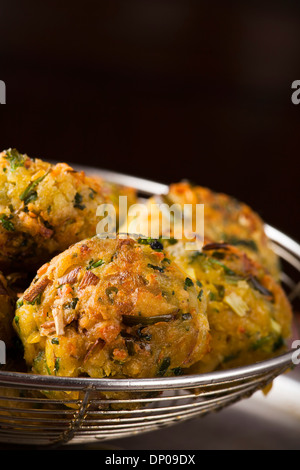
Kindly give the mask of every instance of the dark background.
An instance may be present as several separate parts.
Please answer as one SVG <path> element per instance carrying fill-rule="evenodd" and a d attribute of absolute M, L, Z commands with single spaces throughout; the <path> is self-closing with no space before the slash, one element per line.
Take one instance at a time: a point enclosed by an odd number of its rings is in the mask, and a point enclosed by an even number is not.
<path fill-rule="evenodd" d="M 15 147 L 33 157 L 91 165 L 169 183 L 185 178 L 202 185 L 231 194 L 253 206 L 267 222 L 299 240 L 299 139 L 300 107 L 291 103 L 291 83 L 300 78 L 300 24 L 299 1 L 248 1 L 130 0 L 86 2 L 34 1 L 11 1 L 0 1 L 0 79 L 7 83 L 7 104 L 0 107 L 0 149 Z"/>

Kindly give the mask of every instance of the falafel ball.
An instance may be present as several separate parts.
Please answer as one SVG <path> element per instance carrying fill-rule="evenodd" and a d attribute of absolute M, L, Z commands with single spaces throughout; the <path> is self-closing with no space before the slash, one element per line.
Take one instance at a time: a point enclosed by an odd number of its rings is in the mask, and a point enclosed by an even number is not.
<path fill-rule="evenodd" d="M 99 221 L 96 214 L 98 205 L 112 203 L 118 214 L 118 194 L 126 195 L 125 188 L 111 184 L 98 178 L 86 176 L 84 172 L 76 172 L 68 165 L 64 163 L 53 165 L 38 159 L 32 159 L 14 149 L 10 149 L 0 154 L 0 268 L 5 272 L 10 272 L 24 270 L 35 271 L 44 263 L 76 242 L 96 235 L 96 228 Z M 129 191 L 130 200 L 134 199 L 134 190 Z"/>
<path fill-rule="evenodd" d="M 76 244 L 42 267 L 31 285 L 19 301 L 14 321 L 15 328 L 24 346 L 26 363 L 33 372 L 38 374 L 76 377 L 80 376 L 126 378 L 158 377 L 176 375 L 196 362 L 207 352 L 209 339 L 209 327 L 206 314 L 206 304 L 197 300 L 197 289 L 187 283 L 185 273 L 171 260 L 167 257 L 160 242 L 150 245 L 132 237 L 102 238 L 97 236 Z"/>
<path fill-rule="evenodd" d="M 275 356 L 284 350 L 286 340 L 290 337 L 291 332 L 292 312 L 290 304 L 282 288 L 266 270 L 259 264 L 251 259 L 238 248 L 227 244 L 213 243 L 204 245 L 203 250 L 194 252 L 185 250 L 183 243 L 179 241 L 175 244 L 169 244 L 166 248 L 167 255 L 178 263 L 195 280 L 199 290 L 198 298 L 207 298 L 207 313 L 210 326 L 211 339 L 210 352 L 204 356 L 200 362 L 191 368 L 191 372 L 196 373 L 210 372 L 217 369 L 226 369 L 254 363 Z"/>
<path fill-rule="evenodd" d="M 280 264 L 279 259 L 272 248 L 271 243 L 265 232 L 264 223 L 260 216 L 247 205 L 226 194 L 221 193 L 217 193 L 207 188 L 199 186 L 194 186 L 187 182 L 181 182 L 170 186 L 167 195 L 161 198 L 170 205 L 177 204 L 181 205 L 188 204 L 194 205 L 199 204 L 204 204 L 204 233 L 205 239 L 217 242 L 226 242 L 232 245 L 237 246 L 246 253 L 251 258 L 263 265 L 277 280 L 280 276 Z"/>

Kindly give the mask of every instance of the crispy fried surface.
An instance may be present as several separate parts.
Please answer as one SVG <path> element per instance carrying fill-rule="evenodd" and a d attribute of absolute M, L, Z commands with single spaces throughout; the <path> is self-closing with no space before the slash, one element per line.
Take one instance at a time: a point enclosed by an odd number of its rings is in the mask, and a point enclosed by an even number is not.
<path fill-rule="evenodd" d="M 187 276 L 173 261 L 167 258 L 161 246 L 145 244 L 131 238 L 103 239 L 95 237 L 76 244 L 40 269 L 37 276 L 18 304 L 14 324 L 24 346 L 26 362 L 34 373 L 67 376 L 87 375 L 93 377 L 150 377 L 179 374 L 182 368 L 188 367 L 200 359 L 207 350 L 209 338 L 205 302 L 197 299 L 198 291 L 194 285 L 186 281 Z"/>
<path fill-rule="evenodd" d="M 292 311 L 290 305 L 282 288 L 272 276 L 259 264 L 249 258 L 246 254 L 236 247 L 225 244 L 212 243 L 205 245 L 202 252 L 185 251 L 181 241 L 176 244 L 166 247 L 166 251 L 171 258 L 176 260 L 189 275 L 196 280 L 202 291 L 201 297 L 207 299 L 207 312 L 212 340 L 209 353 L 197 365 L 192 368 L 192 372 L 200 373 L 213 371 L 218 368 L 229 368 L 253 363 L 273 356 L 282 350 L 285 341 L 291 334 Z"/>
<path fill-rule="evenodd" d="M 36 270 L 39 266 L 78 241 L 95 235 L 98 220 L 96 214 L 97 208 L 100 204 L 113 203 L 118 214 L 118 194 L 128 195 L 131 202 L 135 197 L 135 190 L 127 190 L 117 185 L 112 185 L 100 179 L 86 176 L 84 172 L 76 172 L 69 165 L 62 163 L 55 165 L 20 154 L 17 150 L 10 149 L 0 154 L 0 269 L 11 272 L 18 270 Z"/>
<path fill-rule="evenodd" d="M 210 189 L 199 186 L 193 186 L 187 182 L 172 184 L 166 197 L 168 204 L 190 204 L 194 205 L 199 204 L 204 204 L 205 239 L 217 242 L 226 242 L 238 247 L 249 255 L 248 256 L 261 264 L 275 277 L 279 279 L 280 266 L 278 258 L 272 249 L 270 242 L 265 233 L 264 228 L 264 223 L 258 214 L 252 210 L 249 206 L 225 194 L 213 192 Z"/>

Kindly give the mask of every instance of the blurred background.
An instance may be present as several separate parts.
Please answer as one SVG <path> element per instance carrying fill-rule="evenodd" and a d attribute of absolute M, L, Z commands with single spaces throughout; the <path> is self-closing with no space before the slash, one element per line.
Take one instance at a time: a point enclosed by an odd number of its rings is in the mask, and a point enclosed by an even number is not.
<path fill-rule="evenodd" d="M 299 240 L 299 141 L 300 107 L 291 104 L 292 82 L 300 78 L 300 19 L 299 2 L 286 0 L 278 2 L 260 1 L 148 0 L 115 0 L 78 2 L 1 0 L 0 79 L 5 81 L 7 90 L 7 104 L 0 107 L 0 149 L 14 147 L 30 156 L 94 166 L 168 183 L 186 179 L 213 189 L 231 194 L 253 206 L 267 222 Z"/>

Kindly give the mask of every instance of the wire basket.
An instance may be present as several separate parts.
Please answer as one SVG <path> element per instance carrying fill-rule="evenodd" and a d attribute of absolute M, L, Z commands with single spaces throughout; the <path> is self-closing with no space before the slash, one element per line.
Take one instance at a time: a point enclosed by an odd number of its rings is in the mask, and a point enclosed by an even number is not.
<path fill-rule="evenodd" d="M 14 372 L 0 371 L 0 442 L 14 444 L 26 444 L 44 446 L 72 443 L 80 444 L 114 439 L 151 431 L 212 412 L 219 410 L 251 395 L 269 384 L 279 375 L 293 367 L 293 356 L 299 352 L 292 348 L 284 354 L 275 358 L 248 366 L 206 374 L 166 378 L 140 379 L 102 379 L 43 376 Z M 281 232 L 267 224 L 266 231 L 281 259 L 283 268 L 282 283 L 295 309 L 300 296 L 300 245 Z M 83 168 L 90 172 L 99 174 L 112 181 L 134 187 L 144 196 L 166 192 L 167 188 L 161 184 L 124 175 Z M 62 392 L 62 399 L 50 398 L 53 390 Z"/>

